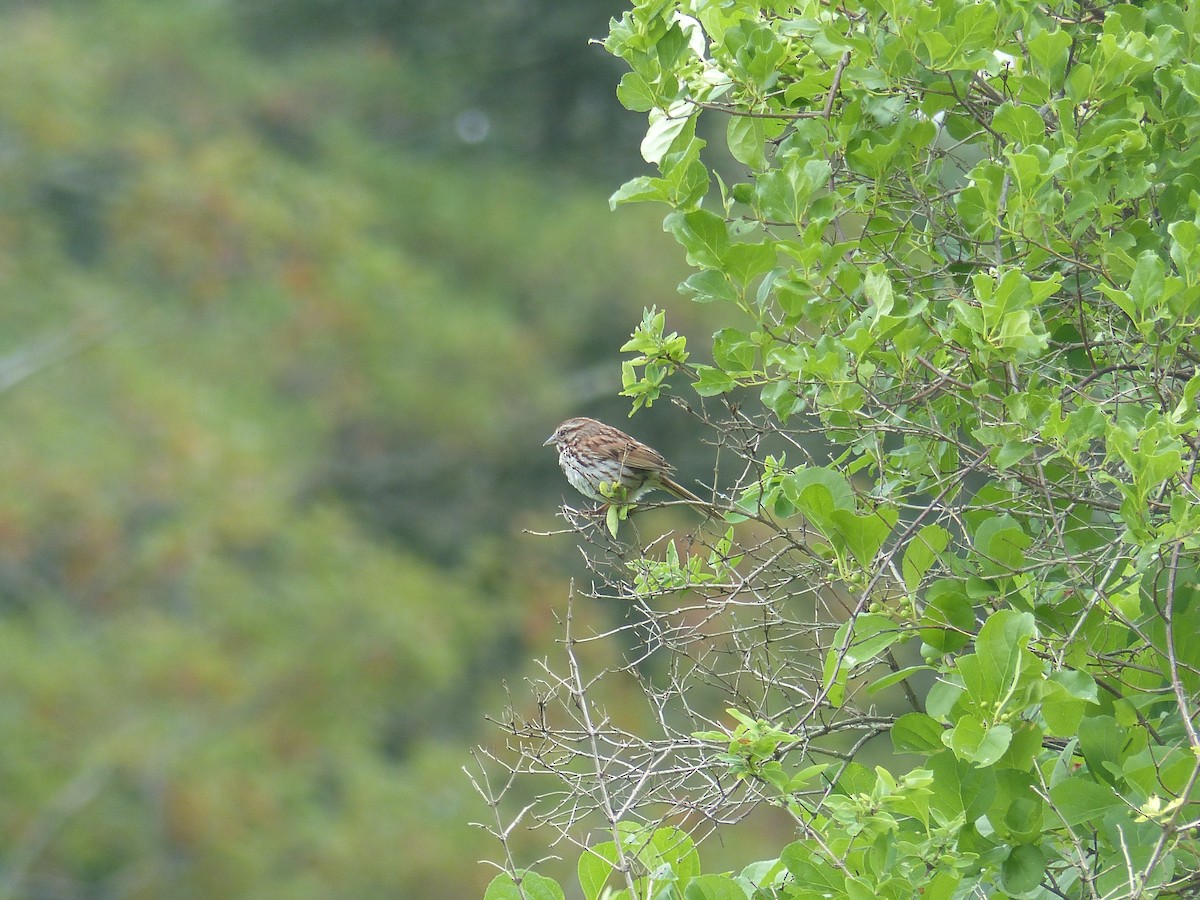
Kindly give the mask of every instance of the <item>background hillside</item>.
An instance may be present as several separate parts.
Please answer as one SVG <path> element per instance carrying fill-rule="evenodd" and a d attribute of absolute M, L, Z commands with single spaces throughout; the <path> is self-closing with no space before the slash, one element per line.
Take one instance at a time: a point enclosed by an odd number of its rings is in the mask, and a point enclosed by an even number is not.
<path fill-rule="evenodd" d="M 645 306 L 673 302 L 682 262 L 651 211 L 608 212 L 606 196 L 638 168 L 639 117 L 618 111 L 615 65 L 585 39 L 602 36 L 616 3 L 470 3 L 154 0 L 0 3 L 0 472 L 0 898 L 477 897 L 496 845 L 468 823 L 486 815 L 461 771 L 474 744 L 495 739 L 483 717 L 504 707 L 503 682 L 519 680 L 552 643 L 553 613 L 576 559 L 572 543 L 522 535 L 522 528 L 549 528 L 565 486 L 542 440 L 560 419 L 580 411 L 622 417 L 616 351 Z M 633 429 L 685 464 L 682 414 L 666 406 Z M 700 328 L 681 307 L 674 328 Z"/>

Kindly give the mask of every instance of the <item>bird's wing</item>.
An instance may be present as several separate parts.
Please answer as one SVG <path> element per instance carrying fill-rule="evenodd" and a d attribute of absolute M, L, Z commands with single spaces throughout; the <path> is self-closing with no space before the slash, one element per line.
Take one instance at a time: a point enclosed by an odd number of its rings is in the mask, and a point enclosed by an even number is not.
<path fill-rule="evenodd" d="M 622 455 L 622 463 L 630 469 L 636 469 L 659 472 L 670 472 L 674 469 L 659 452 L 642 443 L 634 441 L 631 447 Z"/>

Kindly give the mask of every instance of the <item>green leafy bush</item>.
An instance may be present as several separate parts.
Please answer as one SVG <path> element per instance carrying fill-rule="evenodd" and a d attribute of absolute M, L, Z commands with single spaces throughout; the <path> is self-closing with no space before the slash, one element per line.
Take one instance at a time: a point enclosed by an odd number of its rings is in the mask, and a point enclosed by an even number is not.
<path fill-rule="evenodd" d="M 686 404 L 712 428 L 726 528 L 735 525 L 733 573 L 710 579 L 672 541 L 618 546 L 581 524 L 602 582 L 592 595 L 625 597 L 639 610 L 624 629 L 638 648 L 623 671 L 589 670 L 584 637 L 567 630 L 567 674 L 539 684 L 541 721 L 509 724 L 522 753 L 516 773 L 557 776 L 562 786 L 525 815 L 581 849 L 580 879 L 587 898 L 1191 897 L 1200 886 L 1197 785 L 1200 774 L 1200 599 L 1197 595 L 1200 311 L 1200 20 L 1193 5 L 888 0 L 844 3 L 645 0 L 614 22 L 604 46 L 629 65 L 617 95 L 650 119 L 642 154 L 659 170 L 621 186 L 612 203 L 659 202 L 672 208 L 664 221 L 693 269 L 680 291 L 726 311 L 708 364 L 696 364 L 657 314 L 635 333 L 624 386 L 636 409 L 687 379 L 698 398 Z M 703 873 L 693 846 L 770 805 L 788 814 L 793 833 L 737 874 Z M 627 728 L 627 712 L 604 704 L 605 683 L 636 675 L 658 723 L 653 733 Z M 530 889 L 510 869 L 487 896 L 560 896 Z M 717 545 L 707 525 L 688 539 L 704 555 Z M 720 133 L 733 164 L 708 144 Z"/>

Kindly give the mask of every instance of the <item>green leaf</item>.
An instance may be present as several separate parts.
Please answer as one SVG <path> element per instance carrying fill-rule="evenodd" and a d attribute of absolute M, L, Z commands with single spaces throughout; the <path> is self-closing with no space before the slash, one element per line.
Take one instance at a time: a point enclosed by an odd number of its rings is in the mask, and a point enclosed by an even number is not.
<path fill-rule="evenodd" d="M 891 739 L 895 753 L 912 753 L 927 754 L 942 750 L 942 735 L 945 730 L 943 726 L 931 717 L 923 713 L 914 712 L 903 715 L 896 721 L 891 730 Z"/>
<path fill-rule="evenodd" d="M 509 873 L 503 873 L 495 877 L 485 890 L 484 900 L 564 900 L 564 892 L 556 882 L 549 878 L 530 871 L 525 871 L 519 874 L 521 881 L 519 888 Z"/>
<path fill-rule="evenodd" d="M 1109 786 L 1100 784 L 1084 776 L 1072 776 L 1052 786 L 1050 790 L 1051 807 L 1063 820 L 1069 828 L 1088 822 L 1100 822 L 1109 811 L 1125 806 L 1123 802 Z"/>
<path fill-rule="evenodd" d="M 1026 535 L 1017 521 L 1008 515 L 990 517 L 982 522 L 976 530 L 973 539 L 981 573 L 987 576 L 1004 575 L 1022 567 L 1025 561 L 1024 551 L 1031 545 L 1032 539 Z"/>
<path fill-rule="evenodd" d="M 981 68 L 987 60 L 987 52 L 994 44 L 998 16 L 995 6 L 989 2 L 957 5 L 952 16 L 942 28 L 928 27 L 933 24 L 932 15 L 919 22 L 916 35 L 927 51 L 929 68 L 939 71 Z"/>
<path fill-rule="evenodd" d="M 639 202 L 666 202 L 669 196 L 666 182 L 661 179 L 644 176 L 638 176 L 626 182 L 615 192 L 609 197 L 609 207 L 614 209 L 621 204 Z"/>
<path fill-rule="evenodd" d="M 936 871 L 922 888 L 920 900 L 950 900 L 959 895 L 958 888 L 961 877 L 958 873 L 945 869 Z"/>
<path fill-rule="evenodd" d="M 963 716 L 952 730 L 941 735 L 943 742 L 952 749 L 959 759 L 973 763 L 981 768 L 991 766 L 1001 758 L 1008 749 L 1012 740 L 1012 729 L 1006 724 L 991 725 L 986 727 L 973 717 Z"/>
<path fill-rule="evenodd" d="M 1022 359 L 1036 355 L 1047 346 L 1048 334 L 1034 311 L 1048 297 L 1058 290 L 1062 281 L 1061 274 L 1055 273 L 1045 281 L 1035 282 L 1017 268 L 1007 267 L 994 274 L 978 273 L 970 279 L 979 304 L 978 317 L 963 300 L 954 300 L 955 307 L 978 335 L 1007 359 Z"/>
<path fill-rule="evenodd" d="M 744 867 L 737 877 L 738 882 L 751 888 L 745 893 L 752 894 L 754 888 L 768 887 L 775 884 L 786 872 L 786 866 L 778 859 L 756 861 Z"/>
<path fill-rule="evenodd" d="M 584 849 L 580 856 L 577 866 L 578 878 L 586 900 L 598 900 L 608 879 L 617 866 L 618 857 L 615 842 L 609 841 Z"/>
<path fill-rule="evenodd" d="M 714 360 L 718 367 L 735 376 L 748 373 L 754 369 L 759 349 L 749 335 L 737 329 L 725 328 L 713 335 L 713 352 Z"/>
<path fill-rule="evenodd" d="M 724 267 L 729 276 L 744 286 L 757 277 L 769 271 L 775 266 L 777 257 L 775 246 L 771 243 L 744 242 L 732 244 L 725 252 L 723 258 Z"/>
<path fill-rule="evenodd" d="M 1097 704 L 1097 686 L 1089 674 L 1075 670 L 1062 670 L 1051 675 L 1046 684 L 1041 705 L 1043 718 L 1051 735 L 1067 737 L 1078 733 L 1082 719 L 1089 704 Z"/>
<path fill-rule="evenodd" d="M 831 171 L 830 165 L 826 159 L 802 159 L 790 157 L 782 160 L 782 168 L 770 169 L 760 175 L 755 181 L 754 195 L 756 204 L 767 218 L 789 223 L 800 224 L 806 215 L 815 192 L 826 188 Z"/>
<path fill-rule="evenodd" d="M 863 613 L 843 624 L 837 631 L 825 657 L 823 672 L 823 683 L 828 691 L 829 702 L 835 706 L 841 705 L 848 677 L 855 669 L 872 662 L 903 636 L 902 632 L 889 617 L 873 613 Z"/>
<path fill-rule="evenodd" d="M 718 300 L 729 302 L 735 302 L 738 298 L 737 291 L 724 272 L 716 269 L 705 269 L 690 276 L 680 286 L 680 292 L 691 294 L 693 300 L 699 303 L 706 303 Z"/>
<path fill-rule="evenodd" d="M 930 796 L 930 807 L 943 823 L 955 822 L 960 816 L 970 823 L 986 813 L 991 804 L 997 788 L 995 772 L 990 768 L 977 768 L 970 763 L 960 760 L 948 749 L 931 757 L 927 765 L 934 776 L 932 784 L 933 792 Z"/>
<path fill-rule="evenodd" d="M 1034 447 L 1031 442 L 1024 440 L 1007 440 L 999 448 L 994 455 L 994 462 L 998 470 L 1002 472 L 1006 471 L 1024 459 L 1033 452 Z"/>
<path fill-rule="evenodd" d="M 1136 308 L 1143 316 L 1152 317 L 1160 305 L 1164 290 L 1165 267 L 1158 255 L 1148 249 L 1139 255 L 1129 286 L 1129 294 Z"/>
<path fill-rule="evenodd" d="M 1030 796 L 1032 781 L 1028 779 L 1014 779 L 1013 785 L 1017 786 L 1017 790 L 1010 790 L 1008 798 L 1000 798 L 1000 802 L 1006 803 L 1003 822 L 1007 838 L 1028 841 L 1037 838 L 1043 830 L 1044 810 L 1045 805 L 1040 797 Z"/>
<path fill-rule="evenodd" d="M 934 671 L 932 666 L 924 665 L 914 665 L 892 672 L 885 676 L 879 678 L 871 683 L 867 691 L 868 695 L 872 695 L 903 681 L 920 672 L 927 671 Z"/>
<path fill-rule="evenodd" d="M 956 708 L 966 692 L 960 683 L 948 678 L 944 678 L 932 684 L 926 699 L 926 709 L 929 715 L 940 721 L 948 721 L 954 716 Z"/>
<path fill-rule="evenodd" d="M 920 637 L 925 644 L 942 654 L 954 652 L 967 644 L 975 632 L 975 617 L 974 604 L 968 596 L 963 584 L 957 580 L 945 579 L 933 583 L 926 592 L 926 603 L 920 622 Z"/>
<path fill-rule="evenodd" d="M 845 886 L 845 873 L 823 859 L 822 849 L 817 843 L 799 839 L 785 847 L 779 857 L 796 883 L 803 886 L 815 896 L 824 895 L 834 897 L 843 895 Z"/>
<path fill-rule="evenodd" d="M 1167 285 L 1164 263 L 1157 253 L 1148 249 L 1139 255 L 1133 269 L 1127 291 L 1102 282 L 1096 286 L 1125 313 L 1144 338 L 1149 338 L 1155 325 L 1165 314 L 1166 289 Z"/>
<path fill-rule="evenodd" d="M 898 516 L 894 509 L 882 508 L 862 516 L 841 508 L 828 511 L 827 521 L 832 530 L 827 534 L 837 545 L 846 547 L 863 568 L 871 566 L 876 556 L 891 533 Z"/>
<path fill-rule="evenodd" d="M 1171 237 L 1170 255 L 1186 286 L 1190 288 L 1200 284 L 1200 226 L 1191 221 L 1178 221 L 1168 226 L 1168 232 Z M 1200 71 L 1200 64 L 1193 67 Z"/>
<path fill-rule="evenodd" d="M 664 160 L 662 166 L 666 176 L 663 180 L 666 186 L 668 195 L 666 201 L 680 210 L 692 210 L 698 208 L 710 189 L 710 179 L 708 169 L 695 155 L 704 145 L 704 141 L 697 139 L 691 142 L 687 151 L 678 155 L 671 153 Z"/>
<path fill-rule="evenodd" d="M 832 509 L 854 510 L 855 506 L 854 494 L 849 483 L 843 475 L 827 467 L 802 467 L 789 474 L 783 481 L 784 494 L 808 516 L 825 520 Z M 816 492 L 809 494 L 811 504 L 807 509 L 800 499 L 814 486 L 824 487 L 824 492 Z"/>
<path fill-rule="evenodd" d="M 802 400 L 793 385 L 787 381 L 780 380 L 770 382 L 764 386 L 760 392 L 760 399 L 764 406 L 777 416 L 781 424 L 785 423 L 801 404 Z"/>
<path fill-rule="evenodd" d="M 852 636 L 846 649 L 844 662 L 852 668 L 861 666 L 878 658 L 884 651 L 898 640 L 903 633 L 889 617 L 873 613 L 864 613 L 857 616 L 852 622 Z"/>
<path fill-rule="evenodd" d="M 1006 102 L 997 108 L 993 115 L 992 126 L 994 130 L 1023 146 L 1029 146 L 1040 142 L 1045 136 L 1046 127 L 1043 119 L 1035 110 L 1027 106 Z"/>
<path fill-rule="evenodd" d="M 1051 675 L 1049 681 L 1063 687 L 1072 696 L 1093 703 L 1098 703 L 1098 687 L 1093 677 L 1086 672 L 1070 669 L 1062 669 Z"/>
<path fill-rule="evenodd" d="M 848 796 L 855 794 L 870 794 L 878 783 L 878 774 L 860 763 L 849 763 L 841 772 L 837 779 L 835 788 L 837 792 Z"/>
<path fill-rule="evenodd" d="M 878 900 L 879 895 L 874 884 L 866 878 L 850 876 L 846 880 L 845 887 L 847 900 Z"/>
<path fill-rule="evenodd" d="M 1065 29 L 1039 31 L 1026 42 L 1034 72 L 1045 81 L 1052 92 L 1056 90 L 1062 85 L 1069 57 L 1072 40 L 1070 35 Z"/>
<path fill-rule="evenodd" d="M 700 875 L 689 882 L 684 890 L 684 900 L 747 900 L 747 895 L 738 882 L 728 875 Z"/>
<path fill-rule="evenodd" d="M 979 662 L 978 673 L 982 679 L 976 687 L 976 700 L 981 703 L 1000 701 L 1016 684 L 1026 660 L 1037 662 L 1025 648 L 1036 632 L 1033 614 L 1004 608 L 991 615 L 982 627 L 976 640 L 976 657 Z M 972 693 L 972 684 L 967 682 L 968 691 Z"/>
<path fill-rule="evenodd" d="M 767 128 L 764 120 L 758 117 L 740 116 L 731 116 L 727 128 L 727 140 L 731 155 L 753 171 L 760 171 L 767 168 L 765 145 L 767 138 Z"/>
<path fill-rule="evenodd" d="M 656 92 L 639 73 L 631 71 L 624 74 L 617 87 L 617 99 L 629 110 L 639 112 L 647 112 L 657 104 Z"/>
<path fill-rule="evenodd" d="M 1200 64 L 1192 63 L 1188 63 L 1181 68 L 1181 82 L 1185 91 L 1194 98 L 1200 99 Z"/>
<path fill-rule="evenodd" d="M 706 210 L 698 209 L 683 213 L 671 213 L 664 222 L 664 229 L 672 233 L 685 250 L 688 264 L 698 267 L 720 268 L 729 245 L 728 228 L 722 218 Z"/>
<path fill-rule="evenodd" d="M 877 264 L 869 269 L 864 279 L 864 293 L 871 304 L 871 314 L 873 321 L 878 321 L 881 317 L 886 316 L 892 311 L 894 304 L 894 292 L 892 283 L 884 266 Z"/>
<path fill-rule="evenodd" d="M 1045 876 L 1046 858 L 1040 847 L 1032 844 L 1020 844 L 1012 848 L 1001 867 L 1002 883 L 1006 891 L 1015 895 L 1023 894 L 1035 890 Z"/>
<path fill-rule="evenodd" d="M 612 503 L 607 506 L 606 513 L 606 526 L 612 537 L 616 538 L 618 532 L 619 524 L 622 518 L 622 507 L 615 503 Z"/>
<path fill-rule="evenodd" d="M 845 699 L 845 687 L 848 682 L 851 666 L 844 664 L 841 653 L 832 647 L 825 655 L 822 676 L 822 686 L 826 693 L 826 699 L 833 708 L 839 708 Z M 835 639 L 835 647 L 841 647 L 844 640 L 843 633 L 850 627 L 848 623 L 840 628 Z"/>
<path fill-rule="evenodd" d="M 644 159 L 651 163 L 661 163 L 671 150 L 686 143 L 695 133 L 694 107 L 685 102 L 675 102 L 666 113 L 657 107 L 649 111 L 649 127 L 641 145 L 641 152 Z"/>
<path fill-rule="evenodd" d="M 1079 746 L 1088 768 L 1094 778 L 1116 784 L 1116 774 L 1120 769 L 1121 757 L 1128 740 L 1126 729 L 1118 724 L 1113 717 L 1106 715 L 1093 715 L 1081 720 L 1079 727 Z"/>
<path fill-rule="evenodd" d="M 911 539 L 905 551 L 901 568 L 906 588 L 910 591 L 915 591 L 924 576 L 948 545 L 950 537 L 949 532 L 939 525 L 931 524 L 922 527 Z"/>
<path fill-rule="evenodd" d="M 669 27 L 661 35 L 656 42 L 654 50 L 660 66 L 668 71 L 680 64 L 685 53 L 689 48 L 687 36 L 684 32 L 679 20 L 670 21 Z"/>
<path fill-rule="evenodd" d="M 698 376 L 697 380 L 693 382 L 693 388 L 699 396 L 705 397 L 714 396 L 726 393 L 737 386 L 736 380 L 730 375 L 720 369 L 704 365 L 695 365 L 694 369 Z"/>

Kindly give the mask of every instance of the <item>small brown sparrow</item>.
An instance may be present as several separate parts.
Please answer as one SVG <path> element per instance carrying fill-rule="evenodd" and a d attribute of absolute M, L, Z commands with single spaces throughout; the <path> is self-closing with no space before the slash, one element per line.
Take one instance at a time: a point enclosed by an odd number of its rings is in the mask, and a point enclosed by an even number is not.
<path fill-rule="evenodd" d="M 565 420 L 545 442 L 544 446 L 555 445 L 559 454 L 559 464 L 571 485 L 588 498 L 606 504 L 613 503 L 614 497 L 604 495 L 598 490 L 601 483 L 623 487 L 624 497 L 631 503 L 652 490 L 661 489 L 681 499 L 710 509 L 710 504 L 672 479 L 670 475 L 674 470 L 660 453 L 616 428 L 591 418 L 578 417 Z"/>

